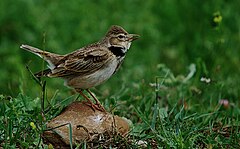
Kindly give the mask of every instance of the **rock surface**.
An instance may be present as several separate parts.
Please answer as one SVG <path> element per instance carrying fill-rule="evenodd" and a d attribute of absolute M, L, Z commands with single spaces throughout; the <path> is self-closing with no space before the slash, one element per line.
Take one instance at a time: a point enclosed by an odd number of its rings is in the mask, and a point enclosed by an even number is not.
<path fill-rule="evenodd" d="M 70 131 L 71 133 L 70 125 L 72 129 L 72 140 L 73 146 L 84 141 L 92 141 L 98 137 L 102 134 L 115 135 L 119 135 L 124 136 L 128 133 L 129 129 L 129 125 L 126 119 L 107 113 L 99 111 L 95 111 L 90 107 L 80 102 L 74 102 L 67 107 L 62 113 L 55 118 L 50 121 L 47 125 L 48 128 L 52 129 L 52 130 L 44 132 L 43 137 L 46 143 L 50 143 L 55 147 L 69 146 L 70 142 Z"/>

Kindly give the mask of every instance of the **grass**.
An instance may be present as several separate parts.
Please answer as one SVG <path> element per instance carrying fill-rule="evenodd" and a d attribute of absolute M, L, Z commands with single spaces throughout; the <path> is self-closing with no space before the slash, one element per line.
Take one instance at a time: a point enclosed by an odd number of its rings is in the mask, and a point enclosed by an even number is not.
<path fill-rule="evenodd" d="M 230 103 L 227 105 L 223 105 L 218 102 L 222 99 L 221 92 L 222 84 L 212 82 L 208 83 L 199 81 L 197 83 L 194 73 L 195 69 L 192 69 L 186 77 L 175 77 L 173 73 L 162 64 L 160 72 L 166 75 L 160 77 L 156 77 L 156 82 L 149 84 L 142 82 L 131 88 L 123 87 L 117 94 L 105 99 L 104 103 L 107 108 L 114 107 L 113 113 L 129 118 L 133 122 L 132 129 L 128 137 L 128 142 L 121 140 L 125 138 L 114 138 L 114 142 L 107 142 L 112 146 L 116 145 L 131 148 L 142 148 L 136 143 L 140 141 L 144 142 L 146 147 L 179 148 L 239 148 L 239 114 L 240 110 L 237 106 L 238 103 Z M 63 107 L 67 106 L 76 96 L 71 97 L 58 102 L 56 96 L 50 99 L 46 107 L 45 120 L 41 114 L 40 98 L 33 99 L 21 94 L 15 98 L 1 96 L 1 119 L 4 123 L 1 126 L 1 138 L 3 148 L 13 148 L 20 146 L 23 148 L 37 147 L 48 148 L 41 140 L 41 134 L 46 128 L 46 122 L 57 115 Z M 81 149 L 84 144 L 79 146 Z M 106 147 L 106 144 L 101 145 Z M 230 101 L 229 99 L 224 99 Z"/>
<path fill-rule="evenodd" d="M 239 1 L 227 2 L 223 0 L 213 1 L 194 1 L 190 2 L 186 0 L 180 2 L 176 0 L 148 1 L 126 1 L 84 2 L 71 0 L 67 2 L 39 1 L 1 0 L 0 25 L 1 40 L 0 49 L 1 66 L 0 71 L 0 111 L 0 146 L 4 148 L 51 148 L 51 145 L 44 144 L 41 138 L 41 134 L 46 128 L 46 122 L 60 113 L 62 109 L 76 99 L 78 95 L 73 95 L 70 89 L 64 87 L 62 79 L 55 79 L 43 78 L 46 83 L 45 92 L 42 91 L 43 87 L 33 79 L 26 66 L 34 73 L 44 66 L 39 58 L 19 49 L 20 44 L 29 44 L 49 51 L 64 54 L 101 38 L 110 25 L 117 24 L 122 26 L 132 33 L 140 34 L 141 38 L 133 43 L 124 63 L 120 71 L 104 84 L 92 89 L 106 108 L 116 114 L 132 120 L 132 129 L 127 139 L 117 136 L 106 144 L 112 146 L 117 145 L 128 148 L 142 148 L 137 143 L 142 142 L 148 148 L 240 148 L 239 123 L 240 108 L 239 97 L 240 90 L 239 85 L 240 64 L 239 53 L 240 49 L 239 42 L 239 28 L 240 24 L 238 11 Z M 41 100 L 44 92 L 44 105 L 45 119 L 42 116 Z M 87 143 L 79 144 L 79 148 L 87 147 Z"/>

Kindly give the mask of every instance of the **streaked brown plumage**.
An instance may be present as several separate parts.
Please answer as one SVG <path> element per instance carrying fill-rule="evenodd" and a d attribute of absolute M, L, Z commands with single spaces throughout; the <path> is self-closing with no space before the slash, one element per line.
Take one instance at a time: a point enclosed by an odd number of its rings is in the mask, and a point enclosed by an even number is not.
<path fill-rule="evenodd" d="M 89 45 L 65 55 L 61 55 L 45 51 L 32 47 L 28 45 L 21 45 L 20 49 L 21 48 L 33 53 L 39 56 L 49 63 L 49 68 L 36 74 L 37 77 L 45 76 L 50 77 L 59 77 L 65 79 L 66 85 L 71 87 L 75 89 L 89 101 L 92 107 L 96 109 L 97 107 L 82 93 L 82 89 L 86 89 L 95 100 L 98 107 L 101 106 L 99 102 L 92 94 L 89 89 L 102 83 L 111 77 L 119 68 L 122 63 L 126 53 L 130 47 L 132 41 L 138 38 L 139 36 L 135 34 L 130 34 L 123 29 L 122 27 L 114 25 L 109 30 L 104 38 L 98 42 Z"/>

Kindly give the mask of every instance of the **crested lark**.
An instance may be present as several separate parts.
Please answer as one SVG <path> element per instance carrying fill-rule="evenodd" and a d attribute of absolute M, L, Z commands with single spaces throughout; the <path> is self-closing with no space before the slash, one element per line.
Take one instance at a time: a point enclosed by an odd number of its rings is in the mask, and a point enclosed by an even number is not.
<path fill-rule="evenodd" d="M 35 74 L 37 78 L 38 77 L 46 76 L 49 77 L 59 77 L 65 79 L 65 84 L 68 86 L 73 88 L 79 93 L 87 100 L 89 105 L 95 110 L 96 109 L 103 111 L 106 111 L 101 105 L 97 98 L 91 93 L 89 89 L 102 83 L 107 80 L 118 70 L 121 65 L 130 46 L 132 41 L 138 39 L 139 35 L 134 34 L 130 34 L 121 27 L 120 26 L 112 25 L 109 30 L 102 40 L 98 42 L 88 45 L 75 51 L 65 55 L 61 55 L 40 50 L 40 49 L 26 45 L 21 45 L 20 48 L 24 49 L 37 55 L 44 59 L 49 65 L 48 66 L 49 68 L 45 70 Z M 96 103 L 95 104 L 81 91 L 85 89 L 91 96 L 92 96 Z"/>

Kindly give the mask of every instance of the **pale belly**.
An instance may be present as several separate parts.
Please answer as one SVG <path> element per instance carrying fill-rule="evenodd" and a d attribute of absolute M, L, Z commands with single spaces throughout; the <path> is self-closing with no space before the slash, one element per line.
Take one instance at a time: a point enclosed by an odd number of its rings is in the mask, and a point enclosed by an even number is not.
<path fill-rule="evenodd" d="M 70 87 L 84 89 L 88 89 L 101 84 L 110 78 L 113 74 L 116 69 L 118 62 L 117 64 L 117 60 L 115 60 L 107 67 L 92 74 L 85 76 L 81 76 L 77 77 L 77 76 L 71 79 L 65 81 L 66 85 Z"/>

